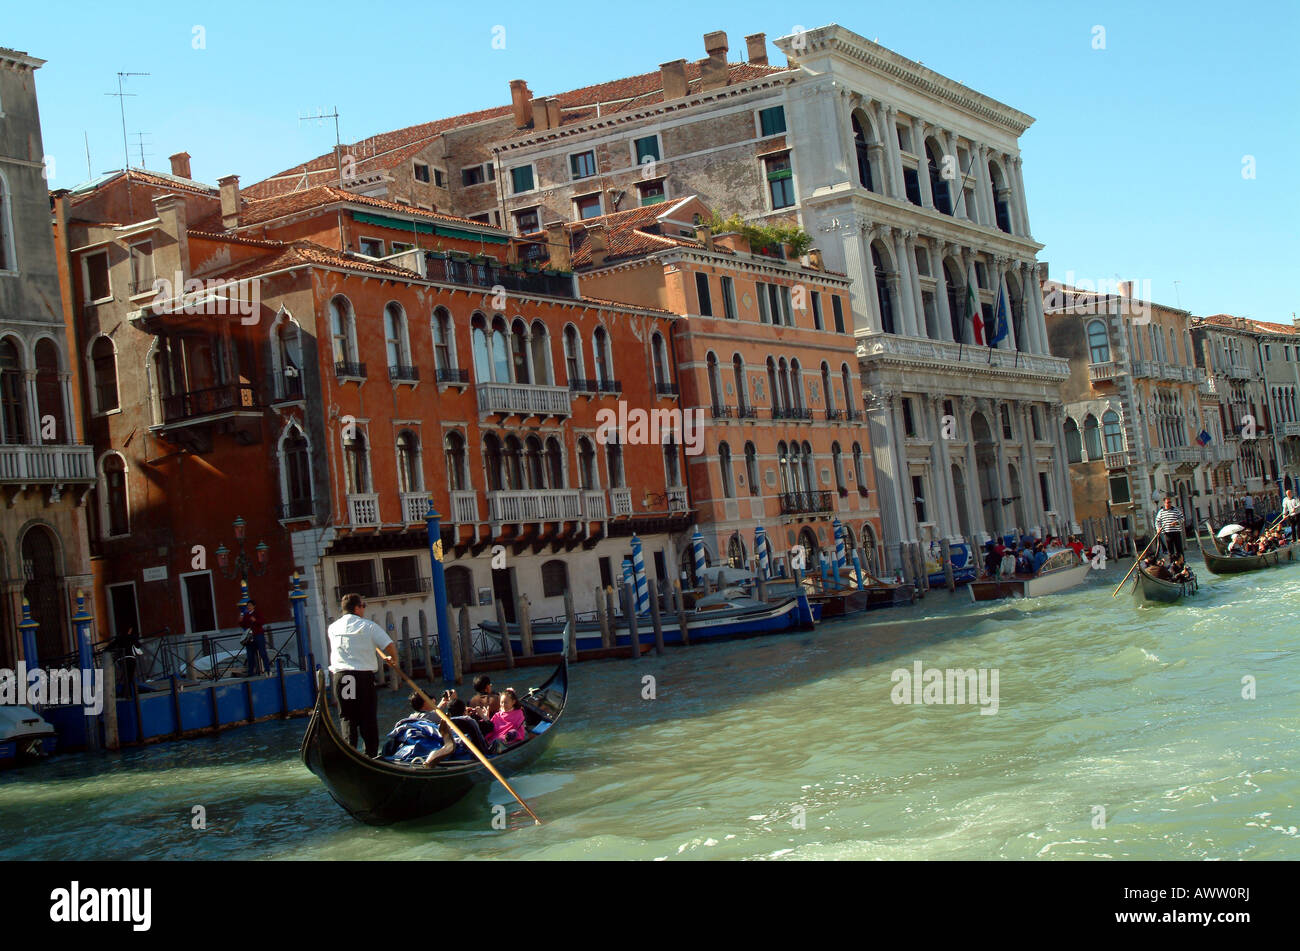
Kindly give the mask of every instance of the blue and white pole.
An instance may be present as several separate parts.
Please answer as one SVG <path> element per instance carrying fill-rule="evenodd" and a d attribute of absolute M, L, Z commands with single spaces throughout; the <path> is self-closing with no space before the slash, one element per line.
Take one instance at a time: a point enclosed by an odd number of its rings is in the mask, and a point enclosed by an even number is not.
<path fill-rule="evenodd" d="M 620 590 L 626 590 L 629 583 L 635 587 L 635 575 L 631 559 L 625 558 L 622 563 L 623 588 Z M 621 606 L 624 602 L 620 591 L 620 596 L 616 599 L 616 603 Z"/>
<path fill-rule="evenodd" d="M 766 579 L 770 576 L 770 565 L 768 549 L 764 527 L 760 524 L 755 526 L 755 547 L 757 558 L 759 577 Z"/>
<path fill-rule="evenodd" d="M 858 589 L 865 589 L 866 585 L 858 551 L 855 549 L 852 553 L 852 561 Z"/>
<path fill-rule="evenodd" d="M 706 567 L 706 554 L 704 540 L 700 531 L 697 527 L 693 532 L 692 541 L 694 556 L 695 577 L 697 587 L 703 587 Z"/>
<path fill-rule="evenodd" d="M 23 619 L 18 626 L 20 631 L 23 650 L 23 659 L 29 672 L 29 678 L 40 679 L 35 669 L 39 666 L 39 659 L 36 634 L 39 628 L 39 623 L 35 621 L 31 614 L 31 608 L 28 598 L 24 596 L 22 602 Z"/>
<path fill-rule="evenodd" d="M 638 536 L 634 534 L 631 539 L 632 559 L 636 596 L 636 614 L 641 615 L 647 614 L 650 608 L 648 586 L 642 543 Z"/>
<path fill-rule="evenodd" d="M 844 569 L 847 565 L 845 531 L 843 526 L 839 519 L 835 518 L 832 523 L 835 540 L 835 558 L 834 575 L 835 583 L 839 583 Z"/>

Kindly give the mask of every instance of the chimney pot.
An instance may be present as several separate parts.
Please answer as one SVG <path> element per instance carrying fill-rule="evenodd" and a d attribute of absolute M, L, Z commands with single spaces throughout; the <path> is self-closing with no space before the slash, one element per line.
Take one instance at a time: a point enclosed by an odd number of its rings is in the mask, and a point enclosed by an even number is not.
<path fill-rule="evenodd" d="M 534 98 L 531 100 L 532 120 L 534 130 L 546 130 L 550 128 L 548 111 L 545 98 Z"/>
<path fill-rule="evenodd" d="M 726 57 L 728 50 L 727 37 L 725 31 L 716 31 L 703 36 L 708 57 L 701 64 L 701 90 L 710 90 L 724 87 L 728 84 L 729 76 Z"/>
<path fill-rule="evenodd" d="M 765 33 L 760 32 L 745 37 L 749 64 L 767 66 L 768 60 Z"/>
<path fill-rule="evenodd" d="M 174 176 L 186 179 L 192 179 L 190 162 L 191 158 L 189 153 L 182 151 L 170 156 L 171 169 Z"/>
<path fill-rule="evenodd" d="M 597 267 L 603 264 L 607 249 L 607 243 L 606 226 L 604 222 L 589 224 L 586 229 L 590 246 L 590 252 L 592 266 Z"/>
<path fill-rule="evenodd" d="M 725 56 L 729 49 L 728 44 L 727 35 L 725 31 L 714 31 L 704 35 L 705 50 L 711 58 L 717 55 Z"/>
<path fill-rule="evenodd" d="M 550 97 L 545 100 L 548 125 L 552 129 L 558 129 L 562 122 L 560 102 L 558 98 L 554 97 Z"/>
<path fill-rule="evenodd" d="M 532 119 L 532 114 L 529 108 L 529 103 L 531 96 L 525 80 L 516 79 L 510 82 L 512 110 L 516 128 L 526 128 Z"/>
<path fill-rule="evenodd" d="M 231 230 L 240 226 L 241 202 L 239 184 L 239 175 L 229 175 L 218 180 L 223 227 Z"/>
<path fill-rule="evenodd" d="M 688 86 L 686 76 L 686 59 L 679 59 L 661 65 L 661 78 L 665 101 L 686 97 Z"/>
<path fill-rule="evenodd" d="M 711 227 L 706 225 L 702 225 L 697 228 L 697 238 L 703 243 L 706 250 L 710 252 L 714 250 L 714 235 Z"/>

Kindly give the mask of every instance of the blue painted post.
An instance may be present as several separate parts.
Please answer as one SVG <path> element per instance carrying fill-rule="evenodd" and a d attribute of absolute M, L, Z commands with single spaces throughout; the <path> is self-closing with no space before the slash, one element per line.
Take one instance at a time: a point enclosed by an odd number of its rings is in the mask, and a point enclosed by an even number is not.
<path fill-rule="evenodd" d="M 447 598 L 444 569 L 442 561 L 443 555 L 440 533 L 440 515 L 435 508 L 431 496 L 426 521 L 429 541 L 431 562 L 431 578 L 435 602 L 435 619 L 437 626 L 439 649 L 442 672 L 445 681 L 451 682 L 455 680 L 455 663 L 453 655 L 454 648 L 447 620 Z"/>
<path fill-rule="evenodd" d="M 34 669 L 39 667 L 39 657 L 37 647 L 36 633 L 40 625 L 32 618 L 30 604 L 25 595 L 22 601 L 23 619 L 19 625 L 23 649 L 23 659 L 28 671 L 29 687 L 34 675 Z"/>
<path fill-rule="evenodd" d="M 765 580 L 770 577 L 770 563 L 764 526 L 758 523 L 755 527 L 755 548 L 757 556 L 758 577 Z"/>
<path fill-rule="evenodd" d="M 834 570 L 834 580 L 837 586 L 841 583 L 842 575 L 847 563 L 846 554 L 846 545 L 845 532 L 842 524 L 839 519 L 835 518 L 832 523 L 835 543 Z"/>
<path fill-rule="evenodd" d="M 74 625 L 80 668 L 84 675 L 89 671 L 93 677 L 93 653 L 90 640 L 90 628 L 95 618 L 86 609 L 84 592 L 79 590 L 76 599 L 76 610 L 71 619 Z M 98 724 L 94 715 L 87 714 L 85 718 L 86 722 L 86 745 L 88 749 L 95 750 L 99 748 Z M 114 702 L 115 685 L 103 685 L 106 702 Z"/>
<path fill-rule="evenodd" d="M 623 586 L 622 590 L 626 590 L 628 585 L 632 586 L 633 591 L 635 591 L 635 575 L 633 566 L 630 559 L 625 558 L 622 564 Z M 634 598 L 631 606 L 634 612 L 635 610 Z M 620 606 L 623 600 L 620 597 Z"/>
<path fill-rule="evenodd" d="M 857 548 L 852 551 L 852 560 L 855 578 L 859 589 L 865 589 L 866 585 L 859 554 Z"/>
<path fill-rule="evenodd" d="M 692 542 L 694 553 L 694 563 L 696 588 L 704 588 L 704 575 L 706 568 L 706 551 L 703 537 L 697 526 L 693 533 Z"/>
<path fill-rule="evenodd" d="M 243 611 L 247 606 L 250 600 L 248 589 L 248 582 L 246 577 L 241 577 L 240 586 L 241 584 L 241 596 L 237 604 L 242 616 Z"/>
<path fill-rule="evenodd" d="M 294 620 L 296 640 L 299 658 L 299 668 L 310 672 L 308 665 L 309 660 L 307 626 L 305 615 L 305 604 L 307 597 L 304 582 L 296 571 L 292 574 L 291 585 L 291 591 L 289 596 Z"/>
<path fill-rule="evenodd" d="M 635 603 L 635 609 L 638 616 L 645 615 L 649 610 L 649 595 L 642 543 L 638 536 L 634 534 L 631 540 L 633 572 L 636 596 Z"/>

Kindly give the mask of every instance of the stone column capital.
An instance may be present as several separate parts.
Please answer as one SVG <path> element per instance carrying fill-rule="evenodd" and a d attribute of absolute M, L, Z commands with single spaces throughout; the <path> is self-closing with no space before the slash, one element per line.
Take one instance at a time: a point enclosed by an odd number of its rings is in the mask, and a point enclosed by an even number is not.
<path fill-rule="evenodd" d="M 962 396 L 960 399 L 960 405 L 964 416 L 969 417 L 977 407 L 977 401 L 975 398 L 968 396 Z"/>

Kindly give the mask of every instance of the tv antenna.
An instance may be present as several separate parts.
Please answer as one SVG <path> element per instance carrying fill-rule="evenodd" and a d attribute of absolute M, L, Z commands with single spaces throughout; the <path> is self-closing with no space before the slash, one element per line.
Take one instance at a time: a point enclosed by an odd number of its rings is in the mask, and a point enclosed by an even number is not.
<path fill-rule="evenodd" d="M 124 93 L 124 80 L 129 77 L 149 76 L 149 73 L 119 71 L 116 75 L 118 80 L 118 91 L 108 93 L 104 95 L 119 97 L 119 102 L 123 137 L 124 155 L 124 172 L 129 173 L 129 153 L 125 115 L 124 101 L 127 96 L 132 96 L 136 94 Z M 126 182 L 126 191 L 129 217 L 133 218 L 133 213 L 130 188 L 130 177 L 127 173 Z"/>
<path fill-rule="evenodd" d="M 342 166 L 341 162 L 342 156 L 339 134 L 339 113 L 335 105 L 330 112 L 326 113 L 323 107 L 315 113 L 298 116 L 299 123 L 306 121 L 316 121 L 318 125 L 322 124 L 327 118 L 334 121 L 336 143 L 335 150 L 336 163 L 338 178 L 338 186 L 341 190 L 343 186 Z M 341 205 L 338 211 L 338 223 L 340 243 L 339 250 L 346 253 L 348 249 L 345 240 L 342 216 L 342 210 Z M 307 170 L 304 166 L 304 181 L 307 181 Z"/>
<path fill-rule="evenodd" d="M 146 144 L 144 140 L 145 136 L 152 135 L 148 132 L 139 131 L 133 134 L 138 137 L 138 143 L 137 147 L 140 155 L 140 167 L 147 170 L 146 155 L 152 153 L 146 153 L 145 148 Z"/>

